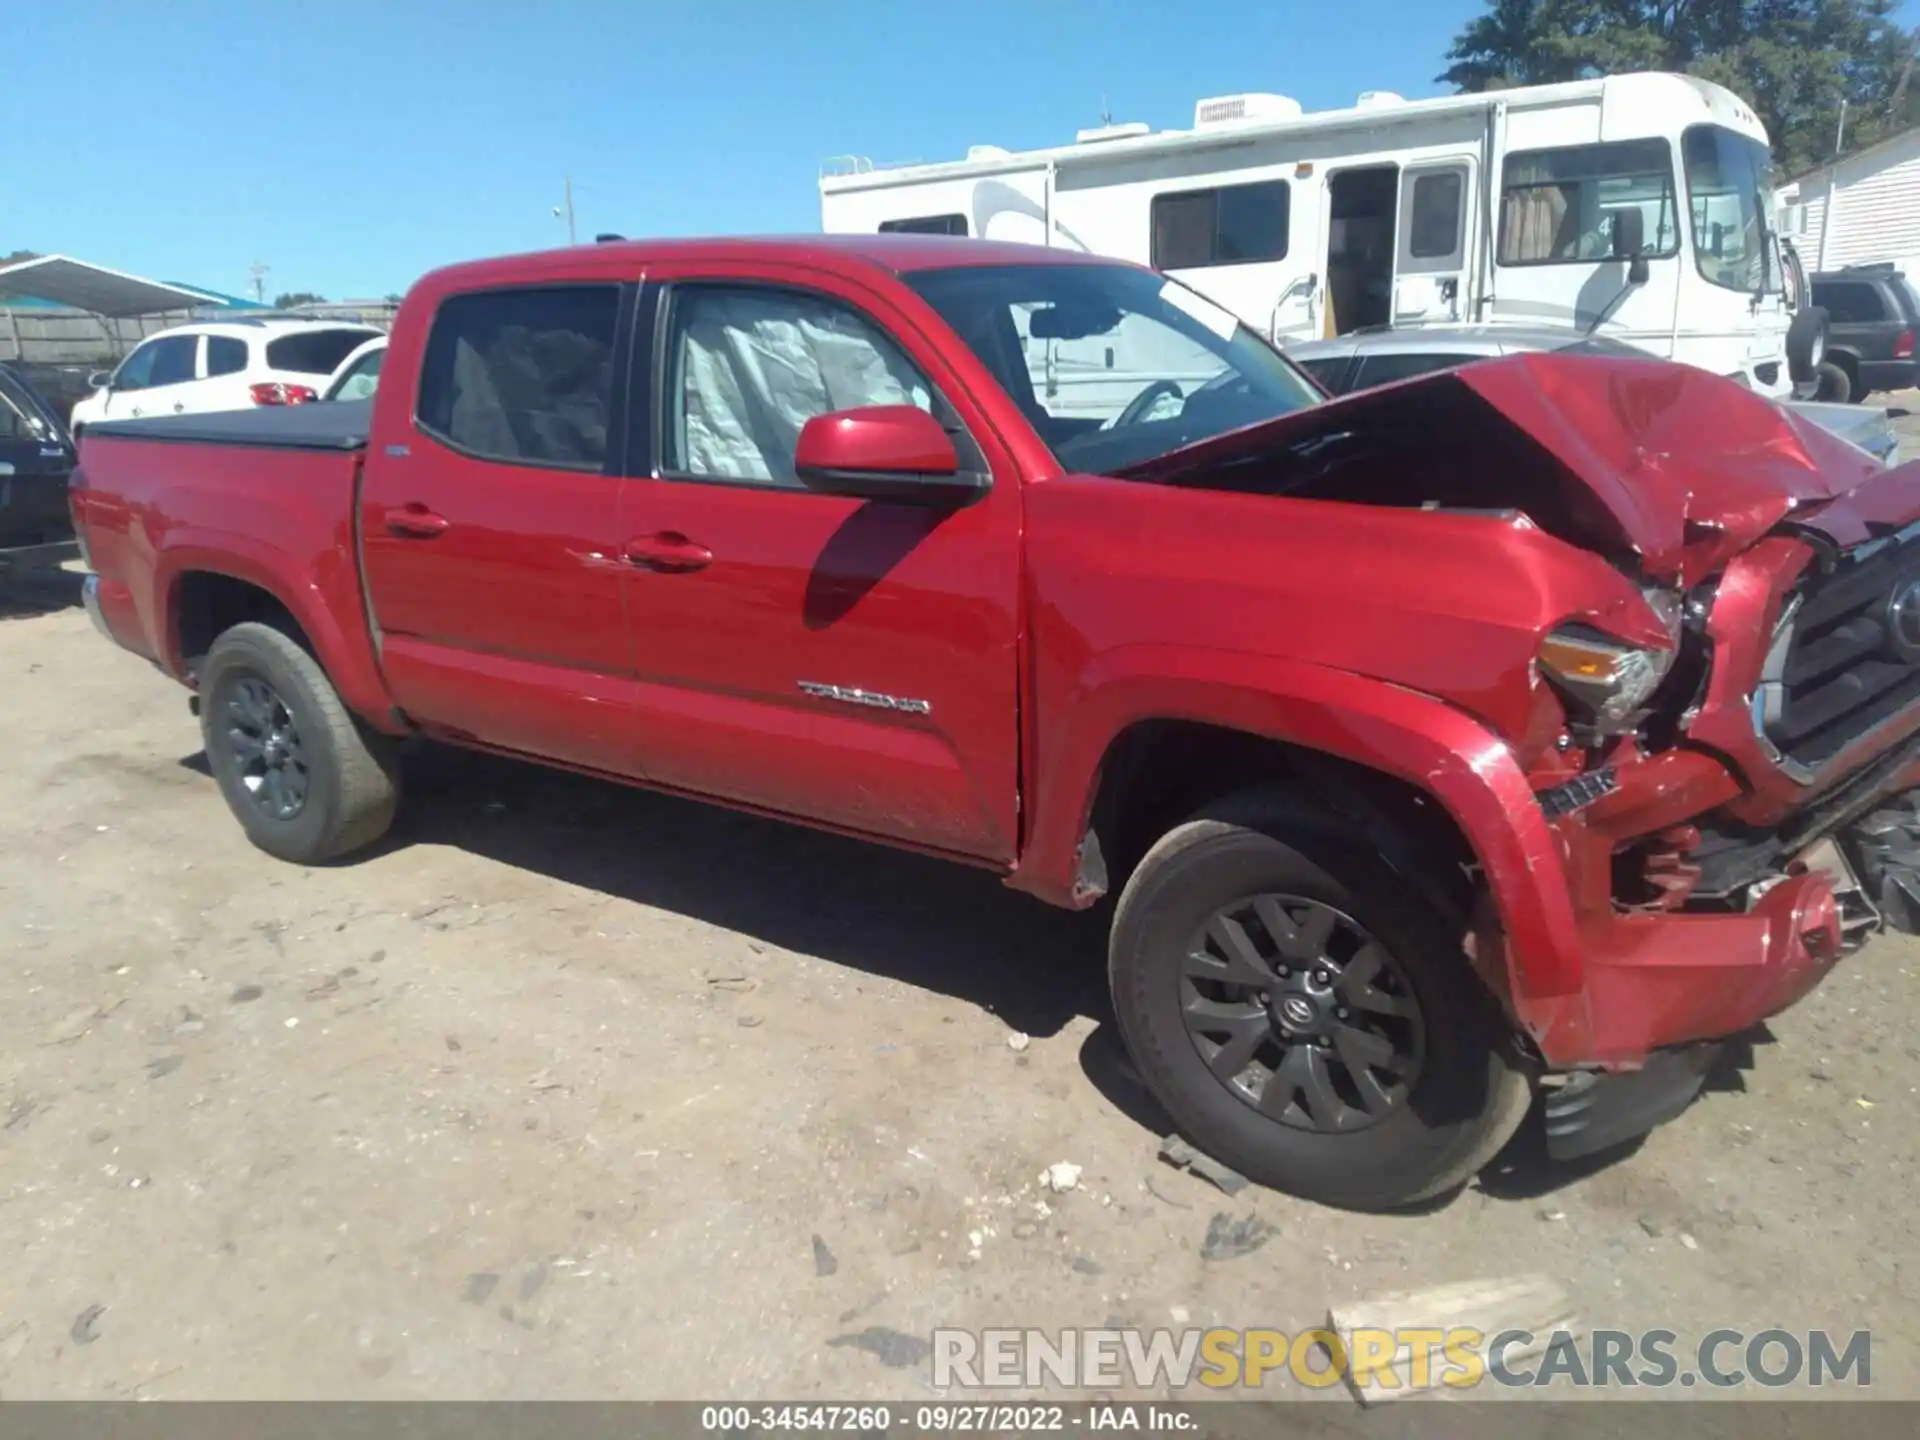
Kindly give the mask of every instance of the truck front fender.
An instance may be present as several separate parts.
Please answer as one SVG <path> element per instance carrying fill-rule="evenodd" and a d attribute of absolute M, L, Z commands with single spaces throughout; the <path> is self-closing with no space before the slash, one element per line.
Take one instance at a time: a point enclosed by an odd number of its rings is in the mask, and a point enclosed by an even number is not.
<path fill-rule="evenodd" d="M 1453 818 L 1478 859 L 1505 935 L 1506 975 L 1498 977 L 1524 1023 L 1529 1001 L 1577 993 L 1585 981 L 1562 852 L 1510 747 L 1472 717 L 1441 701 L 1382 681 L 1329 668 L 1226 651 L 1153 645 L 1121 648 L 1094 660 L 1052 715 L 1039 716 L 1035 793 L 1026 850 L 1008 883 L 1059 905 L 1085 905 L 1092 897 L 1074 895 L 1079 856 L 1108 753 L 1129 728 L 1147 721 L 1189 721 L 1243 732 L 1331 756 L 1395 777 L 1432 797 Z"/>

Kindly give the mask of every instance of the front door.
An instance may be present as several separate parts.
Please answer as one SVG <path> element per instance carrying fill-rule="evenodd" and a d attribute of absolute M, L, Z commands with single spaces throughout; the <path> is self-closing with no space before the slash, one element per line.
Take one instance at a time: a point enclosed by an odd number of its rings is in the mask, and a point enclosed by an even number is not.
<path fill-rule="evenodd" d="M 1504 323 L 1579 326 L 1671 359 L 1682 259 L 1672 146 L 1666 139 L 1641 139 L 1509 152 L 1503 166 L 1492 319 Z M 1637 287 L 1630 282 L 1628 259 L 1613 256 L 1614 215 L 1630 208 L 1640 211 L 1648 281 Z"/>
<path fill-rule="evenodd" d="M 151 338 L 128 356 L 115 374 L 107 397 L 105 419 L 117 420 L 172 415 L 184 408 L 185 399 L 196 379 L 200 337 L 173 335 Z"/>
<path fill-rule="evenodd" d="M 1473 167 L 1465 161 L 1410 167 L 1402 173 L 1394 289 L 1393 325 L 1455 324 L 1465 318 L 1471 243 L 1470 217 L 1475 211 L 1472 183 Z"/>
<path fill-rule="evenodd" d="M 412 404 L 383 405 L 368 453 L 360 514 L 364 573 L 383 672 L 399 707 L 421 726 L 454 738 L 629 775 L 639 775 L 630 729 L 632 678 L 622 593 L 626 566 L 619 554 L 621 493 L 612 372 L 624 303 L 620 284 L 596 283 L 477 290 L 449 295 L 438 306 L 424 352 L 396 356 L 396 373 L 421 376 Z"/>
<path fill-rule="evenodd" d="M 976 406 L 923 335 L 876 292 L 826 274 L 796 285 L 793 269 L 743 263 L 656 271 L 642 301 L 640 353 L 658 357 L 651 376 L 636 365 L 635 404 L 647 403 L 653 424 L 622 514 L 629 569 L 626 589 L 637 675 L 636 734 L 650 780 L 687 791 L 948 853 L 1010 863 L 1016 853 L 1017 621 L 1020 495 L 1011 466 Z M 797 432 L 813 414 L 901 402 L 922 405 L 946 420 L 967 463 L 988 468 L 994 484 L 974 505 L 946 510 L 836 496 L 804 489 L 793 468 Z"/>

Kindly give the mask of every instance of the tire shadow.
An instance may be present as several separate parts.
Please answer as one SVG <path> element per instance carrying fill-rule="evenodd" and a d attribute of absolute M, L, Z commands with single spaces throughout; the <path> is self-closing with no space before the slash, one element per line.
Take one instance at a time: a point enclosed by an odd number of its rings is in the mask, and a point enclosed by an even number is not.
<path fill-rule="evenodd" d="M 991 1012 L 1012 1028 L 1037 1036 L 1055 1035 L 1070 1019 L 1104 1005 L 1105 912 L 1064 912 L 1007 889 L 993 873 L 506 758 L 423 744 L 405 756 L 406 799 L 382 851 L 395 852 L 416 845 L 445 845 L 573 885 L 715 925 L 769 945 L 952 996 Z M 205 773 L 204 755 L 180 762 Z"/>
<path fill-rule="evenodd" d="M 0 572 L 0 621 L 36 617 L 79 606 L 81 602 L 83 576 L 63 569 L 46 569 L 15 573 Z"/>

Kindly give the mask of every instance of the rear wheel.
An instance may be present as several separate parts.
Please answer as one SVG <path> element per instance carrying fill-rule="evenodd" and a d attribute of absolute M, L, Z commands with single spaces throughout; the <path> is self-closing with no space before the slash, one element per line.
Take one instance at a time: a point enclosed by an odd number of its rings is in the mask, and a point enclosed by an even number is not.
<path fill-rule="evenodd" d="M 201 667 L 201 723 L 209 765 L 230 807 L 255 845 L 281 859 L 316 864 L 376 841 L 391 825 L 398 797 L 398 767 L 390 741 L 363 726 L 345 707 L 317 661 L 287 634 L 263 623 L 243 623 L 220 634 Z"/>
<path fill-rule="evenodd" d="M 1259 1182 L 1306 1198 L 1359 1209 L 1390 1209 L 1427 1199 L 1463 1183 L 1500 1149 L 1524 1118 L 1532 1097 L 1528 1079 L 1509 1060 L 1501 1018 L 1467 967 L 1453 926 L 1353 837 L 1329 831 L 1274 796 L 1254 794 L 1227 801 L 1170 832 L 1149 853 L 1123 891 L 1112 932 L 1111 977 L 1120 1030 L 1143 1075 L 1187 1136 L 1215 1157 Z"/>
<path fill-rule="evenodd" d="M 1857 398 L 1854 392 L 1854 381 L 1845 368 L 1833 361 L 1825 361 L 1818 367 L 1815 400 L 1831 403 L 1851 403 Z"/>

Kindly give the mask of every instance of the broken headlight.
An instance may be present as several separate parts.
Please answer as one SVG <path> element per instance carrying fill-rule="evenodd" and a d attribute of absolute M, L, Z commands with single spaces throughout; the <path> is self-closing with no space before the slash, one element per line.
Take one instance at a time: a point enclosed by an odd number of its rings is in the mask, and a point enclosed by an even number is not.
<path fill-rule="evenodd" d="M 1672 666 L 1677 653 L 1674 648 L 1646 648 L 1617 641 L 1585 625 L 1574 623 L 1555 628 L 1542 643 L 1539 654 L 1540 668 L 1576 708 L 1576 719 L 1587 721 L 1598 734 L 1615 734 L 1631 727 Z"/>

